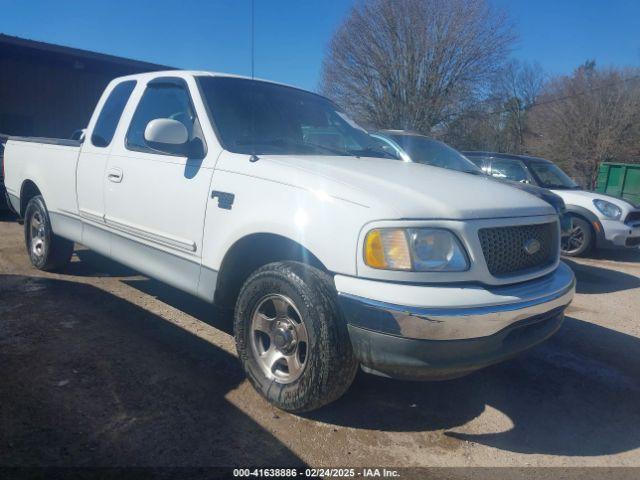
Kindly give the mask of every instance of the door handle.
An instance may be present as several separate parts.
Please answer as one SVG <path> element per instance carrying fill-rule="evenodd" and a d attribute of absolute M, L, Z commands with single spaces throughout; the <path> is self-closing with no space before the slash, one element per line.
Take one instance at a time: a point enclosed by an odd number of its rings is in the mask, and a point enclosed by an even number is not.
<path fill-rule="evenodd" d="M 119 183 L 122 181 L 123 177 L 123 172 L 121 169 L 117 168 L 112 168 L 107 171 L 107 179 L 110 181 L 114 183 Z"/>

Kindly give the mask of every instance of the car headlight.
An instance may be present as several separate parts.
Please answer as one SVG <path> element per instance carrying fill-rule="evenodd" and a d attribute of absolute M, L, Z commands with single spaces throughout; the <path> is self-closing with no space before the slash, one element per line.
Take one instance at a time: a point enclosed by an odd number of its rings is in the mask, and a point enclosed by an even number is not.
<path fill-rule="evenodd" d="M 610 202 L 603 200 L 599 199 L 595 199 L 593 202 L 594 206 L 606 217 L 618 220 L 621 217 L 622 213 L 621 209 L 616 205 Z"/>
<path fill-rule="evenodd" d="M 451 232 L 442 229 L 424 228 L 409 229 L 395 228 L 381 228 L 372 230 L 366 236 L 364 246 L 364 261 L 368 266 L 378 269 L 416 271 L 463 271 L 468 269 L 469 265 L 465 252 L 459 241 Z"/>

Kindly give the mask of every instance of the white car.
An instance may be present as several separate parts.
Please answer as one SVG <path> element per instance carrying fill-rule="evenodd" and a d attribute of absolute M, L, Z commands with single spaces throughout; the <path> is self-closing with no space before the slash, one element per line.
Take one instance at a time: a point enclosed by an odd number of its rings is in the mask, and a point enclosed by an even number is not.
<path fill-rule="evenodd" d="M 308 411 L 335 400 L 349 387 L 360 364 L 368 371 L 397 378 L 432 379 L 456 377 L 508 358 L 550 337 L 559 327 L 576 288 L 573 272 L 559 260 L 559 221 L 553 208 L 543 200 L 500 183 L 445 169 L 388 160 L 363 130 L 327 99 L 298 89 L 273 83 L 204 72 L 168 71 L 122 77 L 111 82 L 100 100 L 81 141 L 49 139 L 10 138 L 6 147 L 6 186 L 11 204 L 24 220 L 27 251 L 34 267 L 44 270 L 62 269 L 69 262 L 76 242 L 207 301 L 234 308 L 234 333 L 240 361 L 256 390 L 276 406 L 291 411 Z"/>
<path fill-rule="evenodd" d="M 630 248 L 637 249 L 640 244 L 640 209 L 626 200 L 601 193 L 583 190 L 557 166 L 548 160 L 535 157 L 487 152 L 463 152 L 465 156 L 489 174 L 497 177 L 540 186 L 551 190 L 563 199 L 568 213 L 572 216 L 573 226 L 570 234 L 562 239 L 562 254 L 569 256 L 578 256 L 586 254 L 594 248 Z"/>

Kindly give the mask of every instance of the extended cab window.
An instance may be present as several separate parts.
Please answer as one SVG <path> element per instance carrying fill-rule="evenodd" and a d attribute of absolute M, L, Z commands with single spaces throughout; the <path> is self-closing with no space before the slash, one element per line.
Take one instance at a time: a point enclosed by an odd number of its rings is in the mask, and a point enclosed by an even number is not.
<path fill-rule="evenodd" d="M 136 81 L 126 81 L 115 86 L 104 104 L 93 130 L 91 138 L 92 144 L 97 147 L 107 147 L 111 142 L 123 111 L 132 92 L 136 85 Z"/>
<path fill-rule="evenodd" d="M 133 116 L 126 138 L 126 145 L 128 149 L 157 152 L 148 146 L 144 138 L 144 133 L 148 123 L 155 119 L 164 118 L 176 120 L 184 124 L 191 140 L 193 136 L 196 123 L 196 117 L 186 85 L 171 81 L 159 81 L 148 84 L 144 93 Z"/>

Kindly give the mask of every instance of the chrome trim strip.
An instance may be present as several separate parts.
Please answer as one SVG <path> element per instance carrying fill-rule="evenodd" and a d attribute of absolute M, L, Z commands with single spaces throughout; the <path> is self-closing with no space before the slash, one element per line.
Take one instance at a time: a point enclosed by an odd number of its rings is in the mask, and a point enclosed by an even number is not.
<path fill-rule="evenodd" d="M 193 241 L 179 239 L 141 229 L 105 216 L 106 224 L 112 228 L 136 237 L 162 245 L 168 247 L 185 251 L 191 253 L 195 252 L 197 248 L 196 243 Z"/>
<path fill-rule="evenodd" d="M 92 221 L 100 223 L 104 223 L 105 219 L 105 218 L 104 214 L 100 214 L 89 210 L 83 209 L 79 209 L 79 213 L 82 218 Z"/>
<path fill-rule="evenodd" d="M 133 241 L 143 246 L 171 256 L 179 258 L 198 265 L 201 265 L 199 258 L 195 257 L 191 258 L 179 255 L 175 252 L 169 251 L 162 249 L 160 245 L 147 244 L 140 241 L 140 239 L 134 236 L 127 236 L 126 232 L 117 231 L 103 223 L 89 222 L 84 221 L 84 225 L 95 228 L 123 239 Z M 95 249 L 95 247 L 91 245 L 85 245 L 91 249 Z M 102 253 L 106 256 L 110 256 L 110 253 Z M 138 271 L 139 269 L 131 266 Z"/>
<path fill-rule="evenodd" d="M 58 210 L 60 211 L 56 211 L 52 213 L 57 213 L 60 215 L 62 215 L 70 218 L 77 219 L 81 218 L 81 216 L 76 213 L 63 209 Z"/>
<path fill-rule="evenodd" d="M 492 335 L 514 323 L 546 314 L 553 310 L 566 308 L 573 298 L 575 291 L 575 278 L 572 273 L 567 284 L 560 290 L 549 294 L 512 303 L 475 307 L 433 308 L 425 307 L 406 307 L 368 299 L 348 294 L 338 293 L 349 324 L 407 338 L 437 340 L 454 340 L 476 338 Z"/>
<path fill-rule="evenodd" d="M 121 232 L 145 240 L 150 241 L 168 247 L 186 251 L 190 253 L 195 252 L 197 248 L 196 243 L 162 235 L 138 228 L 125 223 L 108 218 L 104 215 L 101 215 L 84 209 L 80 209 L 80 217 L 84 220 L 91 222 L 95 227 L 103 227 L 107 226 L 114 230 L 114 233 Z M 58 213 L 76 218 L 77 216 L 71 212 L 63 210 Z"/>

